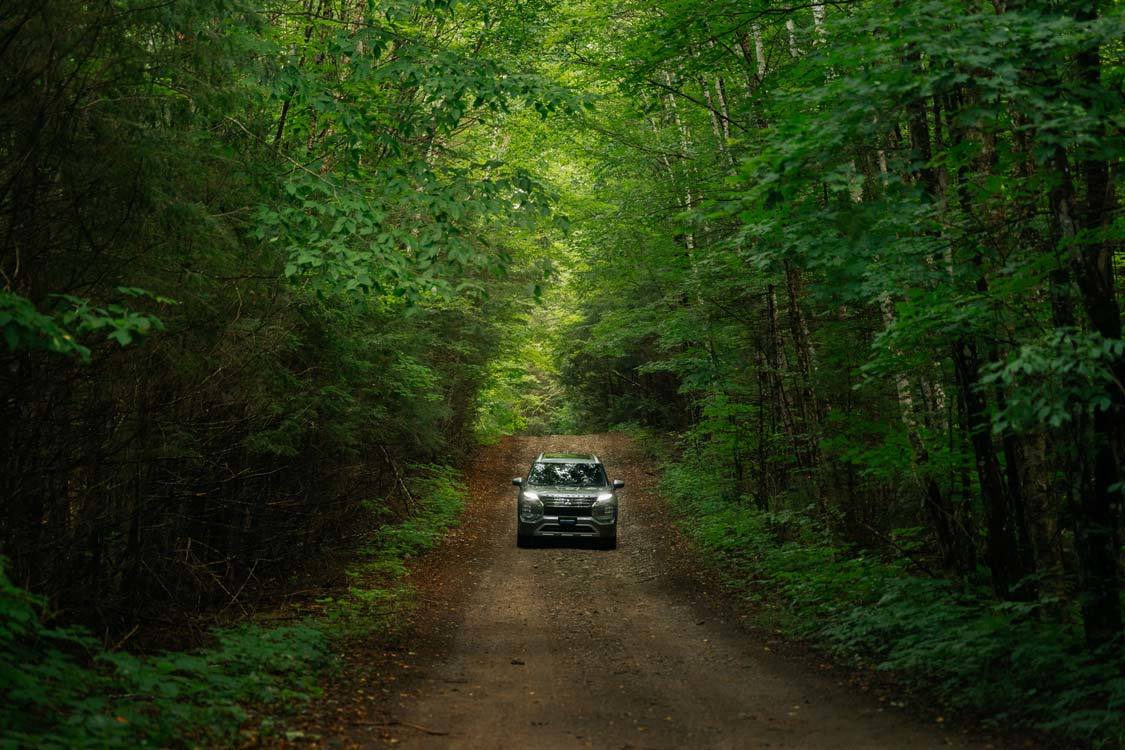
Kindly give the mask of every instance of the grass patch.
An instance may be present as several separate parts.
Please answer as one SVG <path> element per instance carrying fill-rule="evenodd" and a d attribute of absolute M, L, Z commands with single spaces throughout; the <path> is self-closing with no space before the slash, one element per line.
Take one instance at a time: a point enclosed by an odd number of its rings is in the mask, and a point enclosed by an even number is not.
<path fill-rule="evenodd" d="M 715 565 L 723 584 L 744 601 L 755 606 L 770 626 L 790 635 L 809 638 L 844 658 L 894 672 L 898 680 L 937 699 L 950 711 L 976 716 L 996 726 L 1035 729 L 1100 748 L 1125 747 L 1125 660 L 1118 645 L 1091 654 L 1084 646 L 1077 608 L 1047 596 L 1029 604 L 998 601 L 986 588 L 966 582 L 912 575 L 905 561 L 836 542 L 824 525 L 803 512 L 762 512 L 745 499 L 730 499 L 712 464 L 687 458 L 672 460 L 658 440 L 640 433 L 641 444 L 663 455 L 662 494 L 676 513 L 683 530 Z"/>
<path fill-rule="evenodd" d="M 11 583 L 0 565 L 0 749 L 31 748 L 168 748 L 233 745 L 248 717 L 247 706 L 267 706 L 271 714 L 253 734 L 262 737 L 284 734 L 284 717 L 319 693 L 318 678 L 334 661 L 333 642 L 352 635 L 390 632 L 413 601 L 408 581 L 407 561 L 436 546 L 447 528 L 456 525 L 464 501 L 457 473 L 446 466 L 413 466 L 411 493 L 416 498 L 414 514 L 400 522 L 381 525 L 348 573 L 351 583 L 345 596 L 324 601 L 323 614 L 295 624 L 269 627 L 252 623 L 213 631 L 208 648 L 144 656 L 108 652 L 89 632 L 77 627 L 48 627 L 45 602 Z"/>

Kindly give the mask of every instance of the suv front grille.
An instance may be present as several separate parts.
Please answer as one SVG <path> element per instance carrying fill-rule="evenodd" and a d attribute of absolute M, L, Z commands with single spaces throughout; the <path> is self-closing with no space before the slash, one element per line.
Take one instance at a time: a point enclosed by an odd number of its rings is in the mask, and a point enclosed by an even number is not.
<path fill-rule="evenodd" d="M 545 507 L 543 512 L 547 515 L 589 515 L 589 510 L 596 500 L 596 496 L 562 496 L 540 495 Z"/>

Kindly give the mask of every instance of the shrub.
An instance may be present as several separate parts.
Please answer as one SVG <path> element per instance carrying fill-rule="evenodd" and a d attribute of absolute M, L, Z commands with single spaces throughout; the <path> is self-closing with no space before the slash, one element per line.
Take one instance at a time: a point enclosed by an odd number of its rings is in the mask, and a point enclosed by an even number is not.
<path fill-rule="evenodd" d="M 12 584 L 0 569 L 0 726 L 4 726 L 0 747 L 83 748 L 186 747 L 232 739 L 246 716 L 243 706 L 252 703 L 283 704 L 305 699 L 316 692 L 315 675 L 330 658 L 324 630 L 308 623 L 273 628 L 249 625 L 215 631 L 212 646 L 191 653 L 168 652 L 147 656 L 108 651 L 82 628 L 53 628 L 44 624 L 45 603 Z"/>

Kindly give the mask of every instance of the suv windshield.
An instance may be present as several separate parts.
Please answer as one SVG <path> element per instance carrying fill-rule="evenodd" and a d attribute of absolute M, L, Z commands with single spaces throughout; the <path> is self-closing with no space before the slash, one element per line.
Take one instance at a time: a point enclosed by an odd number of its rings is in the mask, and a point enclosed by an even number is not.
<path fill-rule="evenodd" d="M 604 469 L 601 464 L 589 463 L 536 463 L 532 467 L 528 480 L 529 484 L 587 487 L 606 486 Z"/>

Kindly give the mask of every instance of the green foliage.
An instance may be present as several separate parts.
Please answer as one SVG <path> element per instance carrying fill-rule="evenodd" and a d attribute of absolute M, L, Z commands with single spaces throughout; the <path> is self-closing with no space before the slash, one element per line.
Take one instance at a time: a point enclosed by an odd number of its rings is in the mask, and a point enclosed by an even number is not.
<path fill-rule="evenodd" d="M 0 571 L 0 724 L 4 726 L 0 747 L 76 748 L 191 747 L 230 741 L 247 717 L 244 705 L 265 704 L 284 710 L 316 693 L 316 674 L 330 659 L 324 630 L 310 623 L 271 628 L 248 624 L 214 632 L 212 646 L 192 653 L 172 652 L 143 656 L 107 651 L 82 628 L 54 628 L 43 624 L 44 602 L 18 588 Z"/>
<path fill-rule="evenodd" d="M 537 15 L 537 6 L 508 9 L 501 23 L 491 6 L 442 2 L 348 3 L 321 12 L 294 1 L 193 0 L 167 4 L 16 0 L 0 12 L 0 185 L 0 392 L 0 453 L 24 457 L 5 474 L 3 494 L 19 498 L 0 534 L 17 580 L 64 602 L 74 617 L 114 628 L 170 601 L 197 607 L 224 601 L 223 587 L 242 585 L 260 559 L 282 566 L 315 555 L 357 518 L 365 495 L 389 495 L 398 465 L 455 460 L 469 442 L 481 389 L 505 332 L 544 275 L 545 241 L 560 232 L 549 212 L 555 194 L 537 175 L 506 153 L 502 130 L 582 108 L 585 97 L 541 74 L 517 31 L 521 14 Z M 220 566 L 232 581 L 185 575 L 184 565 Z"/>
<path fill-rule="evenodd" d="M 6 344 L 10 350 L 25 349 L 45 349 L 65 354 L 76 354 L 80 356 L 88 356 L 88 350 L 74 341 L 73 334 L 63 328 L 55 318 L 39 312 L 34 305 L 24 298 L 6 291 L 0 291 L 0 325 Z"/>
<path fill-rule="evenodd" d="M 1026 432 L 1042 426 L 1057 428 L 1074 421 L 1076 415 L 1087 415 L 1110 408 L 1110 400 L 1106 389 L 1113 387 L 1112 363 L 1125 354 L 1125 341 L 1107 340 L 1097 333 L 1054 328 L 1046 334 L 1043 341 L 1024 344 L 1004 362 L 992 363 L 980 381 L 985 385 L 1001 384 L 1007 387 L 1010 394 L 1005 408 L 993 416 L 994 431 L 1002 433 L 1010 429 Z"/>
<path fill-rule="evenodd" d="M 550 348 L 550 338 L 557 333 L 549 324 L 562 301 L 553 296 L 542 301 L 543 308 L 521 315 L 508 326 L 503 347 L 488 366 L 483 385 L 477 396 L 475 436 L 482 443 L 493 443 L 502 436 L 519 433 L 530 434 L 551 434 L 569 432 L 573 424 L 567 424 L 566 402 L 558 381 L 559 375 Z"/>
<path fill-rule="evenodd" d="M 211 648 L 142 656 L 107 651 L 84 631 L 43 626 L 43 602 L 0 580 L 3 747 L 206 747 L 231 741 L 250 704 L 267 703 L 278 713 L 312 691 L 334 637 L 395 628 L 410 600 L 406 559 L 433 546 L 457 515 L 462 500 L 450 470 L 427 463 L 455 461 L 468 442 L 478 392 L 516 300 L 541 276 L 537 236 L 556 231 L 548 212 L 553 194 L 533 173 L 506 160 L 494 136 L 507 120 L 577 110 L 584 99 L 540 76 L 513 35 L 514 12 L 498 25 L 483 5 L 407 1 L 313 9 L 292 1 L 194 0 L 169 4 L 18 0 L 0 10 L 0 321 L 1 454 L 22 458 L 4 471 L 5 517 L 0 545 L 12 558 L 11 577 L 63 604 L 68 617 L 112 633 L 167 607 L 207 609 L 250 581 L 322 555 L 324 545 L 377 525 L 347 596 L 328 608 L 325 621 L 273 629 L 250 625 L 214 633 Z"/>
<path fill-rule="evenodd" d="M 1031 602 L 998 602 L 985 591 L 960 589 L 951 582 L 903 576 L 890 579 L 877 591 L 880 597 L 847 611 L 823 628 L 823 636 L 843 652 L 878 659 L 880 669 L 893 670 L 934 690 L 947 704 L 965 714 L 983 714 L 995 723 L 1048 729 L 1105 748 L 1118 747 L 1125 738 L 1125 679 L 1125 666 L 1117 643 L 1095 652 L 1086 651 L 1075 610 L 1050 597 Z"/>
<path fill-rule="evenodd" d="M 77 356 L 87 362 L 90 357 L 90 349 L 79 342 L 83 336 L 95 332 L 105 332 L 104 338 L 125 346 L 133 342 L 134 338 L 165 329 L 162 321 L 156 316 L 135 311 L 120 304 L 110 304 L 103 307 L 95 307 L 87 300 L 70 295 L 55 295 L 57 310 L 50 314 L 41 313 L 28 299 L 0 289 L 0 331 L 10 351 L 25 349 L 41 349 L 60 354 Z M 174 300 L 150 294 L 142 289 L 120 287 L 115 291 L 127 297 L 149 297 L 161 304 L 174 303 Z"/>
<path fill-rule="evenodd" d="M 859 467 L 861 475 L 887 481 L 893 481 L 913 470 L 908 439 L 904 425 L 900 422 L 887 424 L 886 423 L 866 422 L 856 418 L 844 419 L 839 414 L 830 414 L 829 419 L 834 428 L 832 435 L 821 442 L 822 447 L 832 455 Z"/>

